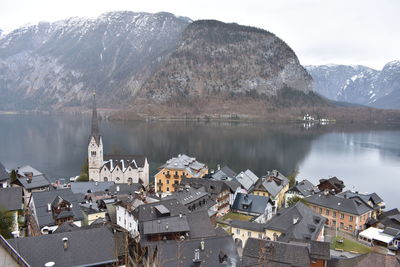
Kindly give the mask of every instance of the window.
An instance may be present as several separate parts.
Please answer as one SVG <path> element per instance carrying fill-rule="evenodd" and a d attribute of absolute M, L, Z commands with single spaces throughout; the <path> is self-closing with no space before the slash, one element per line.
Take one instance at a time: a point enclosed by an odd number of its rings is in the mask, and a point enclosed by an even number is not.
<path fill-rule="evenodd" d="M 169 180 L 165 181 L 168 183 L 166 184 L 169 184 Z"/>
<path fill-rule="evenodd" d="M 167 191 L 169 192 L 169 187 L 167 187 L 166 190 Z"/>
<path fill-rule="evenodd" d="M 91 151 L 91 156 L 96 156 L 96 151 Z"/>
<path fill-rule="evenodd" d="M 119 215 L 118 220 L 119 221 L 121 221 L 121 217 Z"/>
<path fill-rule="evenodd" d="M 336 220 L 333 220 L 332 223 L 335 227 L 336 225 Z"/>
<path fill-rule="evenodd" d="M 236 234 L 240 234 L 240 229 L 236 229 Z"/>
<path fill-rule="evenodd" d="M 248 237 L 251 237 L 251 233 L 252 232 L 248 231 Z"/>
<path fill-rule="evenodd" d="M 349 216 L 349 221 L 352 222 L 353 220 L 353 216 Z"/>
<path fill-rule="evenodd" d="M 157 183 L 162 184 L 162 180 L 158 180 L 160 181 Z"/>
<path fill-rule="evenodd" d="M 129 223 L 129 227 L 132 228 L 132 223 Z"/>
<path fill-rule="evenodd" d="M 342 219 L 344 219 L 344 214 L 342 212 L 340 215 L 341 220 Z"/>
<path fill-rule="evenodd" d="M 344 228 L 344 223 L 342 221 L 340 224 L 340 228 Z"/>
<path fill-rule="evenodd" d="M 118 177 L 116 177 L 116 181 L 120 181 L 120 178 Z"/>
<path fill-rule="evenodd" d="M 326 215 L 329 216 L 329 211 L 330 210 L 326 209 Z"/>
<path fill-rule="evenodd" d="M 353 228 L 352 225 L 349 225 L 349 229 L 351 232 Z"/>
<path fill-rule="evenodd" d="M 128 184 L 132 184 L 133 183 L 133 179 L 131 178 L 132 177 L 128 178 Z"/>
<path fill-rule="evenodd" d="M 258 238 L 262 239 L 260 238 L 262 238 L 262 233 L 258 233 Z"/>
<path fill-rule="evenodd" d="M 319 208 L 319 213 L 322 214 L 322 208 Z"/>
<path fill-rule="evenodd" d="M 333 218 L 336 218 L 336 212 L 334 210 L 333 214 Z"/>
<path fill-rule="evenodd" d="M 109 180 L 107 179 L 109 178 L 105 177 L 102 179 L 106 182 Z"/>

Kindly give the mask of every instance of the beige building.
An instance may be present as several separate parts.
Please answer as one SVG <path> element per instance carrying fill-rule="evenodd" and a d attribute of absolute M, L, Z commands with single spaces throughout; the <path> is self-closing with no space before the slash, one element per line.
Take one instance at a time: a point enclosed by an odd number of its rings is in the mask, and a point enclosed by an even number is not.
<path fill-rule="evenodd" d="M 175 157 L 169 160 L 163 165 L 159 168 L 159 172 L 155 176 L 155 186 L 156 192 L 164 193 L 168 194 L 175 191 L 175 187 L 177 187 L 180 183 L 183 178 L 201 178 L 208 173 L 208 167 L 204 164 L 199 162 L 194 158 L 183 154 L 179 154 L 178 157 Z"/>

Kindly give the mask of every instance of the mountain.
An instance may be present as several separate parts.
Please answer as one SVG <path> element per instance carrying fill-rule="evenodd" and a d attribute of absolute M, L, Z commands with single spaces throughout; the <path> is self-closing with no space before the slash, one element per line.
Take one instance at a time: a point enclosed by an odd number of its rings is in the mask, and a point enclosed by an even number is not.
<path fill-rule="evenodd" d="M 264 30 L 210 20 L 192 22 L 189 18 L 175 16 L 169 13 L 158 13 L 110 12 L 93 19 L 73 18 L 52 23 L 43 22 L 33 26 L 20 28 L 0 37 L 0 104 L 3 109 L 43 109 L 48 110 L 86 107 L 91 99 L 92 92 L 96 91 L 99 106 L 106 108 L 121 109 L 140 107 L 148 107 L 169 106 L 170 101 L 177 102 L 173 109 L 179 109 L 179 104 L 187 104 L 191 108 L 193 102 L 209 103 L 211 98 L 217 107 L 222 101 L 232 101 L 234 108 L 246 98 L 248 106 L 254 105 L 254 100 L 260 101 L 264 108 L 271 99 L 277 104 L 284 105 L 293 103 L 300 105 L 309 101 L 316 103 L 320 101 L 319 97 L 312 94 L 312 78 L 300 64 L 295 54 L 289 46 L 273 34 Z M 224 112 L 229 112 L 229 104 Z"/>
<path fill-rule="evenodd" d="M 400 109 L 400 76 L 400 61 L 393 61 L 386 64 L 381 71 L 376 70 L 363 66 L 330 65 L 310 66 L 305 66 L 313 78 L 315 91 L 328 98 L 333 100 L 354 103 L 374 107 L 390 109 Z"/>
<path fill-rule="evenodd" d="M 228 24 L 212 20 L 204 20 L 191 23 L 183 32 L 181 43 L 166 61 L 146 83 L 139 95 L 156 102 L 164 102 L 172 98 L 181 97 L 188 99 L 200 96 L 214 95 L 219 93 L 240 94 L 251 94 L 267 96 L 275 96 L 284 86 L 306 93 L 312 90 L 310 76 L 300 64 L 295 54 L 290 47 L 272 33 L 260 29 L 233 24 Z"/>
<path fill-rule="evenodd" d="M 169 13 L 159 13 L 155 14 L 126 12 L 111 12 L 94 19 L 72 18 L 52 23 L 43 22 L 33 26 L 18 29 L 0 38 L 0 92 L 2 96 L 0 100 L 0 106 L 10 109 L 24 108 L 29 109 L 49 109 L 70 106 L 80 106 L 90 100 L 92 92 L 96 90 L 100 104 L 109 107 L 120 107 L 127 104 L 132 97 L 158 66 L 163 63 L 167 55 L 174 50 L 182 32 L 191 21 L 189 18 L 177 17 Z"/>

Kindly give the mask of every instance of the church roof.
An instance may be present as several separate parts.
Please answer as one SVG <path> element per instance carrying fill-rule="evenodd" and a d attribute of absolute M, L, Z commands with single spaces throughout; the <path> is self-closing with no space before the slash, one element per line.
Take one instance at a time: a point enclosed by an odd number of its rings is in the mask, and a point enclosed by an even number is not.
<path fill-rule="evenodd" d="M 133 169 L 143 168 L 145 164 L 146 160 L 146 157 L 141 155 L 104 155 L 104 165 L 102 166 L 106 166 L 109 170 L 114 170 L 117 166 L 124 172 L 129 166 Z"/>

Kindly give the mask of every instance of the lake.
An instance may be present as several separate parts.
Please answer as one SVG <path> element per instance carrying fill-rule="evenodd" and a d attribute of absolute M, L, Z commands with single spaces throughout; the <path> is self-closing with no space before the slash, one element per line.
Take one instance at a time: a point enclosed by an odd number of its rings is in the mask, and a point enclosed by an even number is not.
<path fill-rule="evenodd" d="M 315 184 L 320 179 L 335 176 L 345 181 L 346 189 L 355 189 L 362 192 L 377 192 L 385 201 L 388 208 L 399 207 L 400 199 L 398 192 L 400 185 L 400 127 L 357 125 L 318 125 L 308 129 L 299 124 L 286 125 L 259 123 L 175 122 L 128 122 L 101 120 L 100 127 L 106 154 L 117 153 L 147 155 L 152 175 L 169 158 L 184 153 L 197 158 L 201 162 L 208 164 L 210 169 L 215 169 L 218 163 L 222 166 L 227 165 L 237 172 L 249 169 L 259 176 L 265 175 L 268 170 L 276 169 L 287 175 L 299 169 L 298 179 L 308 179 Z M 0 115 L 0 161 L 9 169 L 28 164 L 45 173 L 50 178 L 68 178 L 79 174 L 80 168 L 87 156 L 87 145 L 90 132 L 90 117 L 51 115 Z"/>

